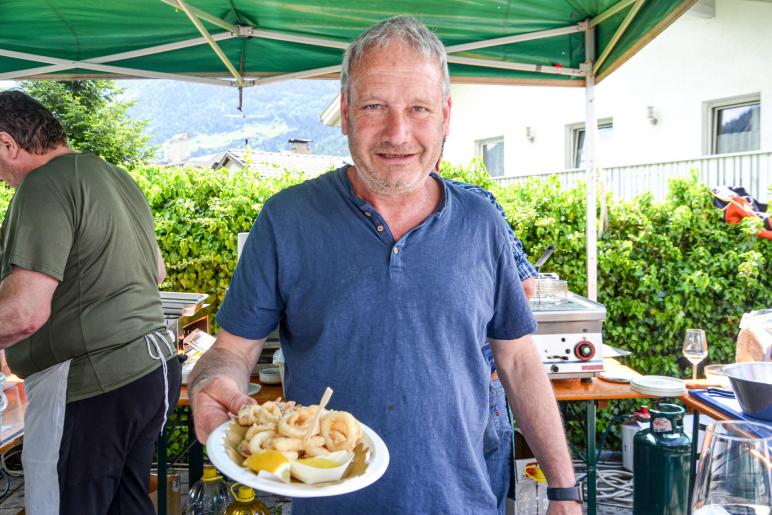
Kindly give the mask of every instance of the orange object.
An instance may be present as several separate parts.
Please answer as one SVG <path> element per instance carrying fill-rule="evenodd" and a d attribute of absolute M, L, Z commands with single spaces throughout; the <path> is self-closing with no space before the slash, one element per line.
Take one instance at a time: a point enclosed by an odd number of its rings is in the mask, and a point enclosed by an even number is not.
<path fill-rule="evenodd" d="M 740 222 L 743 218 L 750 217 L 755 217 L 756 215 L 751 206 L 749 201 L 740 197 L 734 197 L 730 199 L 725 211 L 725 220 L 729 225 L 734 225 Z"/>
<path fill-rule="evenodd" d="M 750 217 L 757 217 L 758 215 L 753 209 L 751 203 L 743 197 L 733 197 L 728 199 L 728 203 L 725 209 L 725 222 L 731 225 L 738 224 L 743 218 Z M 772 240 L 772 230 L 763 229 L 755 234 L 761 238 Z"/>

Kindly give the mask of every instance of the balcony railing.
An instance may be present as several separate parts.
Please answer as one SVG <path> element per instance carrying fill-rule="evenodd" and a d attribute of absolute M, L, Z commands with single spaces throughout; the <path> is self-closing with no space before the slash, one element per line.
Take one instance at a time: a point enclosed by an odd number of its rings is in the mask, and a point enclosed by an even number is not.
<path fill-rule="evenodd" d="M 606 167 L 601 171 L 606 191 L 610 191 L 618 199 L 631 200 L 636 196 L 647 191 L 651 192 L 656 200 L 663 200 L 668 190 L 668 180 L 677 177 L 686 177 L 694 170 L 698 171 L 701 180 L 711 187 L 723 185 L 732 186 L 742 186 L 759 201 L 764 202 L 771 196 L 770 189 L 772 185 L 772 150 L 705 156 L 700 158 L 622 166 Z M 569 169 L 556 172 L 514 176 L 497 177 L 493 178 L 502 184 L 523 182 L 530 177 L 543 177 L 557 175 L 564 188 L 570 188 L 585 179 L 586 173 L 584 169 Z"/>

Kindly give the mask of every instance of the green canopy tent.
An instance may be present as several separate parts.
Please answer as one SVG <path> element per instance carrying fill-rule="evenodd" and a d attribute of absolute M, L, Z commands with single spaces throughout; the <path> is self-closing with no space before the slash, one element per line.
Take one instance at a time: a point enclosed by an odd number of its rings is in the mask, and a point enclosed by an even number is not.
<path fill-rule="evenodd" d="M 61 79 L 143 77 L 181 80 L 245 88 L 298 77 L 335 78 L 339 73 L 342 54 L 348 43 L 367 27 L 387 17 L 399 14 L 413 15 L 423 21 L 445 43 L 453 82 L 547 85 L 584 87 L 586 92 L 587 251 L 587 297 L 597 300 L 596 170 L 595 145 L 597 126 L 594 108 L 594 87 L 687 10 L 697 0 L 393 0 L 389 2 L 358 0 L 5 0 L 0 3 L 0 79 Z M 590 512 L 595 510 L 595 488 L 590 487 L 588 501 Z M 595 469 L 588 464 L 588 484 L 595 485 Z"/>
<path fill-rule="evenodd" d="M 594 109 L 594 85 L 626 61 L 692 5 L 696 0 L 536 0 L 532 1 L 478 0 L 395 0 L 388 2 L 340 0 L 119 0 L 96 2 L 91 0 L 4 0 L 0 5 L 0 79 L 57 79 L 137 77 L 172 79 L 239 87 L 247 87 L 295 78 L 333 78 L 339 73 L 342 54 L 348 43 L 365 28 L 391 15 L 404 14 L 416 16 L 441 38 L 447 49 L 453 82 L 574 86 L 586 88 L 587 250 L 588 298 L 597 299 L 595 144 L 597 124 Z"/>

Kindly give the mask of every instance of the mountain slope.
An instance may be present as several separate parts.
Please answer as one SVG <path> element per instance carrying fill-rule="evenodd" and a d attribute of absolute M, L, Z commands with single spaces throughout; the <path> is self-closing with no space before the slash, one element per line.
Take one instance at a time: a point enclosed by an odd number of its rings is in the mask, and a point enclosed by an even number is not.
<path fill-rule="evenodd" d="M 339 91 L 338 81 L 298 80 L 243 89 L 243 111 L 238 111 L 239 91 L 235 88 L 212 86 L 164 80 L 122 80 L 117 83 L 124 91 L 124 95 L 135 103 L 129 111 L 130 117 L 150 120 L 145 132 L 151 137 L 151 145 L 160 146 L 177 134 L 186 133 L 190 136 L 192 157 L 221 151 L 231 148 L 245 148 L 245 140 L 254 150 L 279 151 L 288 150 L 287 140 L 291 138 L 312 139 L 311 147 L 313 154 L 348 155 L 348 149 L 345 137 L 341 135 L 340 129 L 326 127 L 320 121 L 320 113 Z"/>

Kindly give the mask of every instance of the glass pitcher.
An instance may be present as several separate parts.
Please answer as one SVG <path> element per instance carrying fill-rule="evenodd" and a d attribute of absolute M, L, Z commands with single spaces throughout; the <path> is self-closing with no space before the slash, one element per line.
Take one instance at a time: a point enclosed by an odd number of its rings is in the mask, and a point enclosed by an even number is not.
<path fill-rule="evenodd" d="M 711 423 L 706 430 L 696 476 L 692 501 L 692 515 L 769 515 L 772 504 L 772 427 L 764 424 L 734 420 Z"/>

